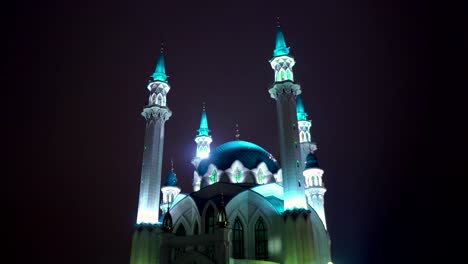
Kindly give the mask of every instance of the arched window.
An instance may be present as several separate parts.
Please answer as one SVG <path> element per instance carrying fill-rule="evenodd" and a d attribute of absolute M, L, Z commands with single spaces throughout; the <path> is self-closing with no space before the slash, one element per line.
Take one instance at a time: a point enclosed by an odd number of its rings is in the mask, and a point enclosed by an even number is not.
<path fill-rule="evenodd" d="M 199 233 L 199 227 L 198 222 L 195 222 L 195 224 L 193 232 L 194 235 L 198 235 Z"/>
<path fill-rule="evenodd" d="M 238 168 L 240 167 L 236 167 L 234 171 L 234 179 L 236 183 L 239 183 L 242 178 L 243 172 Z"/>
<path fill-rule="evenodd" d="M 280 81 L 284 81 L 286 78 L 285 72 L 282 68 L 280 71 L 281 76 Z"/>
<path fill-rule="evenodd" d="M 150 98 L 150 105 L 156 104 L 155 103 L 155 94 L 153 93 Z"/>
<path fill-rule="evenodd" d="M 184 236 L 186 235 L 186 231 L 184 225 L 182 224 L 180 224 L 175 233 L 176 236 Z"/>
<path fill-rule="evenodd" d="M 265 182 L 265 176 L 262 169 L 260 167 L 257 173 L 257 180 L 259 184 L 264 184 Z"/>
<path fill-rule="evenodd" d="M 212 205 L 209 205 L 206 211 L 205 216 L 205 233 L 210 234 L 214 233 L 214 224 L 215 219 L 214 214 L 214 207 L 213 209 Z"/>
<path fill-rule="evenodd" d="M 267 230 L 266 228 L 262 216 L 261 218 L 260 216 L 255 225 L 255 258 L 258 259 L 262 259 L 264 260 L 268 258 L 268 247 Z"/>
<path fill-rule="evenodd" d="M 233 249 L 232 254 L 233 258 L 237 259 L 241 259 L 244 258 L 244 236 L 242 223 L 240 221 L 239 217 L 236 217 L 233 228 L 232 249 Z"/>
<path fill-rule="evenodd" d="M 311 141 L 311 137 L 310 133 L 307 133 L 307 138 L 309 142 Z"/>
<path fill-rule="evenodd" d="M 156 103 L 157 105 L 161 105 L 161 107 L 163 102 L 162 95 L 160 94 L 158 94 L 156 98 Z"/>
<path fill-rule="evenodd" d="M 305 142 L 306 141 L 306 137 L 304 132 L 302 130 L 300 133 L 300 140 L 301 142 Z"/>
<path fill-rule="evenodd" d="M 292 75 L 292 73 L 290 69 L 287 69 L 286 72 L 288 81 L 289 80 L 293 80 Z"/>
<path fill-rule="evenodd" d="M 212 184 L 216 182 L 217 172 L 216 168 L 215 170 L 214 168 L 213 171 L 210 176 L 210 179 Z"/>

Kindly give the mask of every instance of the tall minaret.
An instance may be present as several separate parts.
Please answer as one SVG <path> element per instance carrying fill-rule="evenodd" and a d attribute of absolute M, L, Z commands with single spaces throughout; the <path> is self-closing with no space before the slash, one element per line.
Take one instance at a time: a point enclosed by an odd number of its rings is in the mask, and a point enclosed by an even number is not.
<path fill-rule="evenodd" d="M 142 114 L 146 120 L 143 160 L 141 177 L 139 203 L 137 220 L 137 224 L 156 224 L 159 220 L 159 206 L 160 196 L 161 174 L 163 153 L 164 133 L 164 124 L 170 117 L 172 113 L 166 105 L 166 96 L 170 89 L 165 72 L 165 66 L 163 48 L 161 48 L 161 53 L 157 63 L 156 69 L 152 76 L 154 80 L 149 83 L 147 87 L 150 92 L 148 104 L 143 110 Z"/>
<path fill-rule="evenodd" d="M 203 109 L 200 122 L 200 126 L 198 130 L 198 134 L 194 139 L 197 145 L 196 156 L 192 159 L 192 163 L 195 167 L 197 169 L 200 162 L 204 159 L 209 157 L 210 149 L 210 145 L 212 141 L 211 135 L 209 135 L 210 131 L 208 127 L 208 123 L 207 116 L 205 108 L 205 104 L 203 104 Z M 194 175 L 194 179 L 193 183 L 194 191 L 199 191 L 201 182 L 201 177 L 195 169 Z"/>
<path fill-rule="evenodd" d="M 312 121 L 307 119 L 307 114 L 304 109 L 304 106 L 302 100 L 302 95 L 298 95 L 296 98 L 297 103 L 296 108 L 298 123 L 299 138 L 301 154 L 301 167 L 302 171 L 305 168 L 306 158 L 309 153 L 313 153 L 317 148 L 316 143 L 311 141 L 311 136 L 310 129 L 312 125 Z"/>
<path fill-rule="evenodd" d="M 166 96 L 170 89 L 165 72 L 165 68 L 163 48 L 161 46 L 161 53 L 157 63 L 156 69 L 152 76 L 154 80 L 149 83 L 147 87 L 150 92 L 148 103 L 144 108 L 142 114 L 146 121 L 143 160 L 141 176 L 140 191 L 137 221 L 133 237 L 130 264 L 154 264 L 159 263 L 159 239 L 156 231 L 159 227 L 159 211 L 162 163 L 164 136 L 164 124 L 170 117 L 172 113 L 166 105 Z"/>
<path fill-rule="evenodd" d="M 279 137 L 281 164 L 283 180 L 284 196 L 284 210 L 302 209 L 306 209 L 307 205 L 304 190 L 304 183 L 302 174 L 301 157 L 299 145 L 299 135 L 297 125 L 298 123 L 296 111 L 296 96 L 301 93 L 301 89 L 299 85 L 294 82 L 293 73 L 292 69 L 295 63 L 294 58 L 289 55 L 289 49 L 286 45 L 284 36 L 281 27 L 278 25 L 276 37 L 276 46 L 270 63 L 275 73 L 275 83 L 269 90 L 271 97 L 275 99 L 277 103 L 277 110 L 279 125 Z"/>
<path fill-rule="evenodd" d="M 326 189 L 323 184 L 322 177 L 324 172 L 319 166 L 317 158 L 313 153 L 309 153 L 306 158 L 306 162 L 305 169 L 303 173 L 305 178 L 306 192 L 308 202 L 311 207 L 316 211 L 318 215 L 321 219 L 323 223 L 325 228 L 327 228 L 325 215 L 324 208 L 324 196 Z"/>

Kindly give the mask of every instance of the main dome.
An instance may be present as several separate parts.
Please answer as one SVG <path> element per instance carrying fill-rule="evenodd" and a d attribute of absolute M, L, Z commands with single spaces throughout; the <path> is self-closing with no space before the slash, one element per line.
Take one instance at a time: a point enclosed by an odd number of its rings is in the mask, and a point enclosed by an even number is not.
<path fill-rule="evenodd" d="M 273 156 L 263 148 L 253 143 L 239 140 L 230 141 L 223 144 L 214 149 L 210 154 L 209 158 L 202 160 L 197 169 L 198 175 L 204 175 L 207 171 L 210 164 L 214 165 L 221 170 L 225 170 L 229 168 L 235 160 L 239 160 L 246 168 L 251 169 L 256 168 L 260 163 L 264 162 L 270 172 L 275 173 L 279 170 L 279 166 Z"/>

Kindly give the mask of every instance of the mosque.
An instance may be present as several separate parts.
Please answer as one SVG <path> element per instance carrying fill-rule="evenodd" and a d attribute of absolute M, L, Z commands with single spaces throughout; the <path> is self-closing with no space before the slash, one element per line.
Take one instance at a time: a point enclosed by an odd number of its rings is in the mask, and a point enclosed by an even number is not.
<path fill-rule="evenodd" d="M 165 122 L 169 120 L 172 113 L 166 104 L 170 88 L 165 71 L 164 55 L 161 51 L 152 80 L 147 87 L 150 93 L 148 103 L 144 108 L 142 114 L 146 121 L 143 159 L 138 210 L 131 251 L 131 264 L 247 264 L 254 263 L 273 264 L 277 263 L 288 264 L 331 264 L 330 240 L 327 228 L 324 207 L 324 196 L 326 189 L 322 179 L 324 172 L 319 166 L 315 153 L 317 144 L 311 140 L 311 121 L 307 117 L 301 97 L 301 86 L 294 81 L 293 68 L 295 61 L 287 47 L 282 28 L 278 26 L 276 36 L 276 44 L 270 64 L 274 72 L 274 83 L 268 92 L 276 102 L 279 132 L 280 164 L 268 151 L 252 142 L 237 140 L 227 142 L 210 151 L 212 139 L 208 125 L 207 113 L 203 108 L 198 134 L 195 138 L 196 154 L 192 161 L 193 167 L 193 192 L 184 194 L 178 186 L 176 175 L 172 168 L 161 187 L 161 181 Z"/>

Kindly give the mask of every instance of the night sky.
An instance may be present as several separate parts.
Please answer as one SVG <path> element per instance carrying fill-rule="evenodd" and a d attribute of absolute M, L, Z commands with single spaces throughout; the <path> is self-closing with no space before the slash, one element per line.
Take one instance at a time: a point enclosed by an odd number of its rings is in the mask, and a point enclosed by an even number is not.
<path fill-rule="evenodd" d="M 158 57 L 161 40 L 165 43 L 166 69 L 171 87 L 167 101 L 173 115 L 166 124 L 163 179 L 169 171 L 171 156 L 183 192 L 190 192 L 194 167 L 189 163 L 195 152 L 194 139 L 204 101 L 213 140 L 212 148 L 235 138 L 235 124 L 239 123 L 241 139 L 257 143 L 280 160 L 275 102 L 268 94 L 274 75 L 269 63 L 274 47 L 276 16 L 280 16 L 287 43 L 296 61 L 295 78 L 302 88 L 305 108 L 313 122 L 312 135 L 318 145 L 318 156 L 327 189 L 325 208 L 332 245 L 333 260 L 337 264 L 384 263 L 432 263 L 439 259 L 454 260 L 453 248 L 457 236 L 448 215 L 458 208 L 453 201 L 462 200 L 462 193 L 455 192 L 455 179 L 467 174 L 455 167 L 466 162 L 466 152 L 457 152 L 467 134 L 456 126 L 466 121 L 466 85 L 456 81 L 455 77 L 466 76 L 466 59 L 462 68 L 455 65 L 462 58 L 455 50 L 465 32 L 455 28 L 461 22 L 439 6 L 416 0 L 409 5 L 404 1 L 308 1 L 306 5 L 288 1 L 186 1 L 20 1 L 2 9 L 6 19 L 7 71 L 3 71 L 3 124 L 8 157 L 2 186 L 5 197 L 4 232 L 10 237 L 7 249 L 19 263 L 129 263 L 131 240 L 137 209 L 145 124 L 140 114 L 148 96 L 147 84 Z"/>

